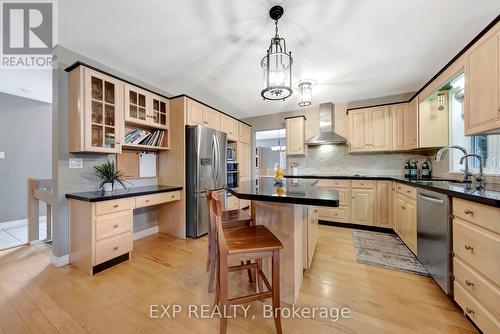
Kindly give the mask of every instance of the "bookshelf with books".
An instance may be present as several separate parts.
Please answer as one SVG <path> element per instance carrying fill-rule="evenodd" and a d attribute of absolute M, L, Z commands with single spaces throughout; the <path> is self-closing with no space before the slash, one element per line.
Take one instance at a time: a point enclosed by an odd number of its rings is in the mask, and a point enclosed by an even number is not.
<path fill-rule="evenodd" d="M 142 127 L 138 127 L 130 125 L 125 125 L 123 148 L 131 149 L 146 150 L 153 150 L 157 151 L 164 150 L 168 150 L 170 145 L 169 130 L 164 130 L 152 128 Z"/>

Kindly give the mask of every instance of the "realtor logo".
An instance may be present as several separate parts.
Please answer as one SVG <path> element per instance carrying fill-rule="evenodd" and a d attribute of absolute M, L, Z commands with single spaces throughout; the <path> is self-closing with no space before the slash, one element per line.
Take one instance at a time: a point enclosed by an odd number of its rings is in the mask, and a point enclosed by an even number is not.
<path fill-rule="evenodd" d="M 54 38 L 54 32 L 57 28 L 55 21 L 54 8 L 56 4 L 52 1 L 41 1 L 35 2 L 12 1 L 3 1 L 1 4 L 2 53 L 1 68 L 31 68 L 29 69 L 39 68 L 46 69 L 52 67 L 52 51 L 55 43 Z"/>

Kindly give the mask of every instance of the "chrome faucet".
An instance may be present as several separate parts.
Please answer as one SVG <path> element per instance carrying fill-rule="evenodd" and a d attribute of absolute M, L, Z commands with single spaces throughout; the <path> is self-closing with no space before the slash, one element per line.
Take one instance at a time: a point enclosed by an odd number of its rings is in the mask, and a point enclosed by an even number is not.
<path fill-rule="evenodd" d="M 443 158 L 447 151 L 453 148 L 456 149 L 460 150 L 464 155 L 461 159 L 460 161 L 461 165 L 464 158 L 464 157 L 468 155 L 468 154 L 467 150 L 463 147 L 459 145 L 451 145 L 442 148 L 438 151 L 435 157 L 435 161 L 439 161 Z M 468 183 L 471 182 L 471 178 L 472 174 L 469 171 L 468 161 L 466 158 L 464 168 L 462 171 L 464 175 L 463 181 Z"/>
<path fill-rule="evenodd" d="M 469 157 L 474 157 L 478 159 L 479 161 L 479 174 L 470 174 L 476 178 L 477 184 L 476 189 L 479 190 L 483 190 L 485 187 L 485 180 L 483 172 L 483 157 L 477 154 L 465 154 L 460 160 L 460 164 L 462 164 L 465 159 L 466 163 Z"/>

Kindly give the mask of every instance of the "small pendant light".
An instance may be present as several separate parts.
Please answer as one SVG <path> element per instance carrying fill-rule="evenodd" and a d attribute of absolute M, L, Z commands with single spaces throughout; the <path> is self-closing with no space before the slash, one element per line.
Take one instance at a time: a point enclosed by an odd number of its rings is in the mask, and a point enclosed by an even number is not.
<path fill-rule="evenodd" d="M 298 83 L 299 96 L 299 100 L 298 104 L 300 107 L 304 107 L 309 106 L 312 104 L 312 82 L 310 81 L 302 81 Z"/>
<path fill-rule="evenodd" d="M 293 60 L 291 56 L 291 52 L 287 52 L 285 38 L 280 38 L 278 32 L 278 20 L 283 15 L 284 9 L 280 6 L 273 6 L 269 13 L 270 17 L 275 21 L 275 35 L 271 40 L 271 42 L 266 54 L 261 61 L 261 65 L 264 75 L 264 89 L 260 92 L 264 100 L 284 100 L 293 94 L 291 82 L 292 80 L 292 73 L 291 71 Z"/>

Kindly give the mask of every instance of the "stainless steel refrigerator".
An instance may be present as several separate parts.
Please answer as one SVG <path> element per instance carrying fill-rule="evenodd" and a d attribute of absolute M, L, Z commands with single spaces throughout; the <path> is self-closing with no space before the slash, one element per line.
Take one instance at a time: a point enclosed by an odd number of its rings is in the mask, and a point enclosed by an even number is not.
<path fill-rule="evenodd" d="M 205 186 L 213 190 L 222 190 L 227 181 L 227 172 L 226 155 L 227 137 L 226 133 L 201 126 L 186 126 L 186 226 L 187 237 L 198 237 L 208 233 L 209 220 L 207 204 L 205 194 Z"/>

